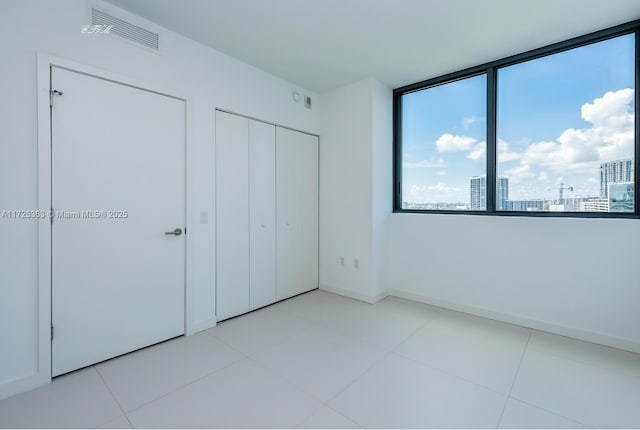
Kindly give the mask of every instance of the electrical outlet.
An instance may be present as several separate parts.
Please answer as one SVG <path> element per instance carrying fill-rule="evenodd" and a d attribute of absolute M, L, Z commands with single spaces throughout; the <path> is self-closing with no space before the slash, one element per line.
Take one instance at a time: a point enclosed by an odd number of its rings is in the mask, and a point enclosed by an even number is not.
<path fill-rule="evenodd" d="M 341 256 L 340 258 L 339 256 L 339 264 L 342 266 L 346 265 L 345 264 L 345 258 Z"/>

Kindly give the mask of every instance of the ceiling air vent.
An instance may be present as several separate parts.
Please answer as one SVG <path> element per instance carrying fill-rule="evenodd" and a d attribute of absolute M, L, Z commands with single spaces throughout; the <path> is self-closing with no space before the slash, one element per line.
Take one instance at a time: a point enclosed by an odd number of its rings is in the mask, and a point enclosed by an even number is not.
<path fill-rule="evenodd" d="M 159 36 L 158 34 L 128 22 L 95 8 L 91 8 L 91 20 L 93 25 L 111 25 L 110 34 L 116 35 L 138 44 L 142 45 L 155 51 L 159 51 Z"/>

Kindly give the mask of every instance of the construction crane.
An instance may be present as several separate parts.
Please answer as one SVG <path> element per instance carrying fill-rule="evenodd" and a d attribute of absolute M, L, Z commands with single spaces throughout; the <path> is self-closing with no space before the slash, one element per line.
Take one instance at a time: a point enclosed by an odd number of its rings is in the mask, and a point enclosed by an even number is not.
<path fill-rule="evenodd" d="M 558 204 L 563 205 L 564 203 L 564 195 L 563 197 L 564 190 L 573 191 L 574 189 L 574 187 L 570 186 L 571 187 L 566 187 L 565 188 L 564 183 L 560 183 L 559 190 L 559 200 Z"/>

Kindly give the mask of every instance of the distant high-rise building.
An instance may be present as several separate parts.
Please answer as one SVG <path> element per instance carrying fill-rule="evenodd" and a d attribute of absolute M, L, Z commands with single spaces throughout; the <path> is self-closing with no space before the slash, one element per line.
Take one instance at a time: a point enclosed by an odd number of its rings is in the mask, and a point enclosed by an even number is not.
<path fill-rule="evenodd" d="M 486 210 L 486 175 L 470 177 L 470 210 Z"/>
<path fill-rule="evenodd" d="M 485 175 L 470 177 L 470 210 L 486 210 L 486 177 Z M 496 210 L 507 210 L 507 204 L 509 193 L 509 189 L 508 178 L 504 177 L 498 177 L 497 179 Z"/>
<path fill-rule="evenodd" d="M 634 168 L 632 159 L 623 159 L 600 164 L 600 198 L 608 198 L 609 183 L 633 182 L 633 174 Z"/>
<path fill-rule="evenodd" d="M 509 198 L 509 179 L 506 177 L 498 177 L 497 180 L 496 208 L 498 210 L 508 210 L 507 205 Z"/>

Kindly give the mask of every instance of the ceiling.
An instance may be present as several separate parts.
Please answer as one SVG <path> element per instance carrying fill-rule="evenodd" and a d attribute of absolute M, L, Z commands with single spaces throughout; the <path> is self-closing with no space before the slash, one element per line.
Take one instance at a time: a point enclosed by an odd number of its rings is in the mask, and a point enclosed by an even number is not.
<path fill-rule="evenodd" d="M 112 3 L 174 31 L 278 76 L 320 93 L 368 76 L 375 77 L 393 88 L 486 62 L 640 18 L 640 1 L 636 0 L 108 0 Z"/>

